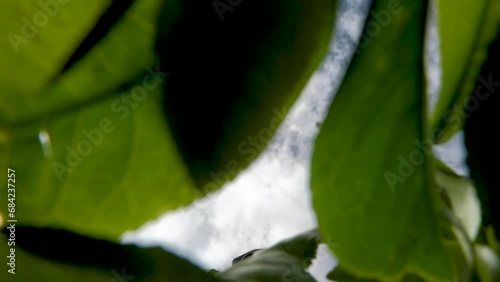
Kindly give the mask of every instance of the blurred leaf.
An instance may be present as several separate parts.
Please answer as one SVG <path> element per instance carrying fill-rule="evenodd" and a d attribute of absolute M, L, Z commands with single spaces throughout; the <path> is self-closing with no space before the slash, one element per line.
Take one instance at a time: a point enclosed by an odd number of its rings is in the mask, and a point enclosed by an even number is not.
<path fill-rule="evenodd" d="M 153 46 L 156 29 L 155 25 L 161 0 L 141 0 L 136 2 L 117 24 L 113 26 L 109 33 L 69 70 L 63 76 L 57 76 L 61 70 L 92 29 L 112 1 L 105 1 L 12 1 L 1 1 L 0 8 L 0 18 L 5 22 L 0 29 L 9 37 L 0 44 L 0 53 L 7 55 L 2 57 L 3 70 L 0 74 L 0 127 L 28 126 L 45 119 L 49 119 L 56 115 L 73 111 L 81 105 L 91 103 L 107 95 L 114 94 L 118 87 L 143 72 L 146 67 L 154 62 Z M 48 3 L 46 7 L 39 3 Z M 53 79 L 57 77 L 55 85 Z"/>
<path fill-rule="evenodd" d="M 455 255 L 455 264 L 458 265 L 464 277 L 471 277 L 473 270 L 475 257 L 473 243 L 478 236 L 479 230 L 481 226 L 481 205 L 474 186 L 467 178 L 457 175 L 451 168 L 435 157 L 436 171 L 435 175 L 436 182 L 443 197 L 448 201 L 450 207 L 442 209 L 452 223 L 452 231 L 455 235 L 456 241 L 450 240 L 446 241 L 447 250 Z"/>
<path fill-rule="evenodd" d="M 364 33 L 370 40 L 365 40 L 363 49 L 354 57 L 335 98 L 317 139 L 312 164 L 312 176 L 313 204 L 318 217 L 320 231 L 323 236 L 328 235 L 343 247 L 332 251 L 346 270 L 359 276 L 384 280 L 400 279 L 407 273 L 414 273 L 429 281 L 453 280 L 457 270 L 442 240 L 454 237 L 450 232 L 450 225 L 442 213 L 442 203 L 438 197 L 432 162 L 432 140 L 425 124 L 426 108 L 423 72 L 423 45 L 426 8 L 426 1 L 406 1 L 399 6 L 388 0 L 373 2 Z M 386 19 L 384 27 L 380 26 L 382 15 Z M 373 33 L 375 26 L 379 28 L 377 33 Z"/>
<path fill-rule="evenodd" d="M 442 78 L 441 91 L 431 121 L 433 131 L 437 143 L 444 143 L 462 128 L 464 121 L 464 110 L 471 111 L 476 105 L 468 105 L 468 100 L 472 92 L 482 92 L 487 91 L 482 87 L 473 87 L 477 81 L 489 81 L 487 76 L 477 77 L 481 66 L 486 59 L 488 46 L 493 40 L 500 25 L 500 2 L 489 0 L 470 1 L 464 0 L 437 0 L 439 43 L 441 48 Z"/>
<path fill-rule="evenodd" d="M 317 231 L 313 230 L 290 239 L 283 241 L 268 249 L 262 250 L 255 253 L 251 256 L 234 264 L 231 268 L 221 273 L 218 277 L 225 281 L 251 281 L 268 282 L 282 281 L 286 282 L 291 281 L 297 281 L 312 282 L 316 281 L 310 274 L 306 272 L 306 268 L 310 265 L 312 260 L 316 255 L 316 250 L 320 241 L 319 235 Z"/>
<path fill-rule="evenodd" d="M 0 251 L 2 255 L 2 262 L 3 268 L 0 274 L 0 281 L 36 281 L 40 282 L 69 281 L 80 282 L 95 281 L 112 282 L 135 281 L 208 281 L 217 281 L 212 276 L 185 260 L 177 257 L 159 248 L 142 248 L 132 245 L 121 245 L 101 240 L 97 240 L 66 231 L 53 229 L 39 229 L 31 227 L 16 226 L 15 232 L 16 234 L 15 247 L 9 247 L 1 234 Z M 15 248 L 15 275 L 8 272 L 11 253 L 9 248 Z M 4 230 L 4 234 L 8 236 L 11 230 Z"/>
<path fill-rule="evenodd" d="M 175 0 L 166 2 L 160 24 L 169 23 L 171 10 L 181 9 L 182 16 L 173 29 L 161 32 L 157 45 L 163 68 L 172 73 L 165 85 L 165 104 L 166 114 L 173 131 L 176 142 L 199 188 L 206 192 L 213 190 L 232 178 L 252 161 L 263 150 L 287 112 L 326 53 L 332 33 L 337 1 L 327 0 L 301 1 L 297 0 L 209 1 L 185 1 Z"/>
<path fill-rule="evenodd" d="M 8 119 L 14 119 L 20 114 L 16 111 L 21 109 L 21 104 L 30 109 L 37 103 L 28 103 L 33 99 L 47 96 L 38 93 L 47 80 L 58 71 L 64 62 L 95 22 L 99 16 L 108 6 L 110 1 L 88 1 L 84 2 L 78 1 L 46 1 L 47 6 L 41 5 L 36 1 L 10 1 L 0 1 L 1 18 L 3 23 L 0 28 L 2 34 L 7 35 L 0 45 L 0 51 L 3 55 L 1 60 L 3 68 L 0 74 L 0 83 L 2 91 L 2 103 L 0 103 L 0 120 L 3 124 Z"/>
<path fill-rule="evenodd" d="M 475 247 L 477 258 L 477 271 L 480 278 L 482 282 L 493 282 L 500 281 L 500 257 L 492 249 L 485 245 L 477 244 Z"/>
<path fill-rule="evenodd" d="M 442 170 L 440 169 L 436 170 L 436 181 L 439 187 L 443 188 L 451 202 L 452 210 L 459 220 L 466 232 L 469 240 L 474 241 L 477 236 L 481 223 L 481 208 L 479 199 L 474 186 L 467 178 L 457 175 L 442 162 L 436 159 L 437 167 L 447 167 L 446 169 Z"/>
<path fill-rule="evenodd" d="M 154 46 L 157 17 L 162 0 L 144 0 L 136 1 L 122 16 L 114 12 L 116 23 L 107 22 L 109 29 L 104 37 L 91 44 L 87 40 L 102 23 L 110 20 L 108 11 L 115 10 L 108 0 L 101 4 L 90 2 L 54 1 L 2 2 L 0 12 L 8 24 L 3 25 L 6 33 L 11 32 L 23 37 L 35 20 L 47 16 L 47 23 L 35 26 L 29 40 L 13 47 L 8 40 L 1 44 L 0 49 L 7 54 L 0 80 L 2 89 L 0 99 L 0 169 L 14 168 L 17 172 L 16 216 L 22 218 L 25 225 L 58 227 L 101 238 L 116 239 L 125 231 L 135 228 L 167 211 L 189 203 L 196 197 L 195 190 L 166 125 L 161 107 L 161 89 L 158 85 L 167 76 L 154 66 L 147 66 L 155 61 Z M 68 60 L 75 64 L 61 76 L 56 76 Z M 0 215 L 7 218 L 6 204 L 0 208 Z M 172 23 L 178 14 L 172 10 Z M 80 52 L 76 59 L 71 54 Z M 170 26 L 164 25 L 161 29 L 166 30 Z M 0 202 L 7 203 L 6 196 Z M 5 182 L 5 174 L 0 179 Z"/>
<path fill-rule="evenodd" d="M 146 221 L 178 207 L 190 203 L 196 196 L 194 187 L 172 139 L 162 113 L 159 81 L 164 78 L 158 76 L 121 94 L 139 98 L 129 106 L 121 100 L 124 96 L 104 100 L 51 121 L 8 131 L 0 131 L 0 169 L 5 172 L 8 167 L 16 170 L 16 217 L 22 220 L 23 224 L 37 226 L 51 226 L 74 231 L 99 238 L 116 239 L 125 231 L 139 227 Z M 7 219 L 7 196 L 0 198 L 0 214 Z M 6 174 L 0 174 L 0 180 L 7 184 Z M 156 88 L 149 90 L 156 83 Z"/>
<path fill-rule="evenodd" d="M 497 132 L 499 127 L 497 125 L 500 106 L 500 97 L 499 93 L 500 89 L 500 30 L 495 40 L 489 47 L 487 60 L 481 69 L 480 76 L 494 82 L 486 84 L 480 81 L 476 81 L 475 89 L 482 89 L 481 94 L 475 93 L 471 95 L 470 100 L 474 103 L 478 103 L 475 111 L 470 113 L 467 117 L 464 129 L 465 135 L 465 144 L 468 151 L 467 159 L 467 163 L 470 169 L 471 178 L 474 180 L 483 209 L 483 226 L 492 225 L 495 230 L 496 234 L 500 234 L 500 210 L 497 206 L 497 202 L 500 197 L 498 190 L 500 186 L 498 175 L 498 157 L 500 153 L 499 141 Z M 489 90 L 485 95 L 486 89 Z"/>

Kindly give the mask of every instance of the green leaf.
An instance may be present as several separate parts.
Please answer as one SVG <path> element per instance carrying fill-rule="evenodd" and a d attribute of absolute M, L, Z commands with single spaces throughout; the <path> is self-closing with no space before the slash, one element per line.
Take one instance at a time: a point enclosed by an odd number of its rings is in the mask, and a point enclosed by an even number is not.
<path fill-rule="evenodd" d="M 33 1 L 24 3 L 8 0 L 0 4 L 0 15 L 3 22 L 1 32 L 9 37 L 0 44 L 0 52 L 7 55 L 2 57 L 3 69 L 0 73 L 0 127 L 13 127 L 23 125 L 31 125 L 43 119 L 52 119 L 54 115 L 72 111 L 82 105 L 94 102 L 101 97 L 114 93 L 117 88 L 138 75 L 149 65 L 154 64 L 154 55 L 153 48 L 156 30 L 156 22 L 161 0 L 137 0 L 133 5 L 102 40 L 83 58 L 62 76 L 57 76 L 68 60 L 87 36 L 101 15 L 109 5 L 111 1 L 86 1 L 85 3 L 76 1 Z M 53 3 L 46 7 L 40 3 Z M 19 40 L 24 43 L 11 45 Z M 45 17 L 46 21 L 38 22 Z"/>
<path fill-rule="evenodd" d="M 109 6 L 110 1 L 80 3 L 47 0 L 29 4 L 16 1 L 3 1 L 1 12 L 5 34 L 12 32 L 24 37 L 24 16 L 30 21 L 45 14 L 49 15 L 46 25 L 40 25 L 26 43 L 20 44 L 16 54 L 9 41 L 2 43 L 0 49 L 7 54 L 0 77 L 1 92 L 0 101 L 0 169 L 14 168 L 17 172 L 16 217 L 22 217 L 25 225 L 58 227 L 101 238 L 116 239 L 125 231 L 135 228 L 167 211 L 189 203 L 198 195 L 173 142 L 169 127 L 165 124 L 161 102 L 161 88 L 158 84 L 167 77 L 155 65 L 154 45 L 157 21 L 161 0 L 138 0 L 121 16 L 102 39 L 60 76 L 60 72 L 74 53 L 79 51 L 98 21 Z M 7 218 L 7 196 L 1 201 L 0 217 Z M 176 20 L 177 13 L 174 9 L 171 13 L 171 24 Z M 0 179 L 6 182 L 6 175 L 1 175 Z M 162 29 L 169 29 L 170 25 L 163 25 Z M 41 2 L 53 4 L 46 7 Z"/>
<path fill-rule="evenodd" d="M 257 281 L 261 282 L 288 281 L 297 281 L 312 282 L 316 281 L 306 270 L 315 256 L 320 239 L 318 232 L 313 230 L 290 239 L 283 241 L 268 249 L 262 250 L 255 253 L 251 256 L 234 264 L 231 268 L 221 273 L 218 277 L 225 281 Z"/>
<path fill-rule="evenodd" d="M 442 69 L 442 80 L 441 91 L 431 121 L 431 127 L 437 143 L 444 143 L 462 128 L 466 115 L 475 110 L 476 104 L 467 105 L 471 93 L 475 91 L 483 94 L 488 91 L 482 87 L 473 87 L 477 80 L 488 80 L 488 77 L 477 77 L 480 69 L 487 56 L 487 47 L 493 40 L 500 25 L 500 2 L 487 0 L 473 1 L 461 0 L 457 1 L 447 0 L 441 0 L 437 2 L 439 37 L 441 53 Z"/>
<path fill-rule="evenodd" d="M 311 182 L 313 193 L 313 205 L 317 213 L 320 231 L 323 236 L 329 236 L 343 247 L 333 250 L 340 263 L 348 271 L 358 276 L 390 281 L 400 279 L 406 274 L 415 274 L 429 281 L 454 280 L 455 269 L 448 251 L 449 246 L 443 243 L 443 238 L 453 238 L 447 221 L 441 212 L 442 204 L 438 197 L 432 160 L 432 140 L 425 122 L 427 118 L 423 72 L 423 48 L 426 7 L 426 1 L 407 1 L 400 3 L 389 1 L 374 1 L 364 31 L 365 37 L 364 48 L 354 57 L 335 98 L 317 139 L 312 164 Z M 381 16 L 391 19 L 382 26 Z M 377 26 L 379 32 L 373 33 Z"/>
<path fill-rule="evenodd" d="M 197 195 L 187 171 L 177 151 L 168 127 L 162 116 L 160 82 L 163 77 L 159 76 L 146 81 L 147 85 L 135 84 L 130 91 L 121 93 L 128 96 L 131 92 L 143 99 L 129 106 L 121 100 L 123 96 L 115 96 L 78 110 L 51 121 L 11 130 L 0 130 L 0 169 L 5 172 L 9 168 L 16 170 L 16 218 L 22 219 L 23 224 L 37 226 L 49 226 L 61 228 L 100 238 L 115 240 L 125 231 L 139 227 L 146 221 L 158 216 L 167 211 L 190 203 Z M 3 195 L 0 200 L 0 215 L 7 219 L 7 194 Z M 0 177 L 2 183 L 7 183 L 6 174 L 2 173 Z M 156 84 L 157 88 L 149 90 L 145 88 Z"/>
<path fill-rule="evenodd" d="M 97 240 L 66 231 L 51 229 L 41 229 L 17 226 L 15 230 L 16 237 L 14 246 L 8 246 L 5 238 L 1 235 L 0 251 L 2 255 L 2 270 L 0 274 L 0 281 L 36 281 L 40 282 L 67 281 L 171 281 L 208 281 L 217 281 L 213 277 L 189 262 L 173 255 L 159 248 L 142 248 L 132 245 L 121 245 L 101 240 Z M 10 235 L 10 230 L 5 229 L 5 235 Z M 13 266 L 15 274 L 8 272 Z M 9 265 L 10 261 L 15 264 Z"/>
<path fill-rule="evenodd" d="M 326 53 L 332 33 L 337 1 L 327 0 L 293 1 L 287 0 L 217 1 L 194 2 L 177 0 L 167 2 L 163 10 L 167 16 L 162 16 L 160 25 L 171 20 L 168 16 L 171 10 L 181 7 L 181 17 L 171 30 L 160 33 L 157 48 L 164 69 L 172 73 L 165 84 L 165 105 L 167 118 L 173 130 L 175 139 L 198 187 L 204 191 L 212 191 L 232 178 L 252 161 L 264 149 L 287 112 Z"/>

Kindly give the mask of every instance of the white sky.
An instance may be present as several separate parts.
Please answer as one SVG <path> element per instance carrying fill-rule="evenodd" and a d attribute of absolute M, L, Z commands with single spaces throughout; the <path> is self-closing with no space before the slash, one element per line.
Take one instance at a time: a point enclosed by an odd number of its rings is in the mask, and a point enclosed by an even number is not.
<path fill-rule="evenodd" d="M 354 49 L 354 45 L 360 35 L 362 21 L 367 11 L 369 1 L 363 0 L 349 1 L 340 1 L 341 16 L 336 26 L 336 37 L 322 65 L 313 76 L 277 133 L 267 148 L 253 164 L 233 181 L 225 185 L 219 191 L 184 208 L 170 212 L 146 224 L 137 231 L 126 233 L 123 237 L 124 242 L 150 246 L 159 245 L 190 259 L 204 268 L 222 270 L 229 267 L 233 258 L 253 249 L 270 247 L 279 241 L 316 227 L 316 217 L 311 205 L 309 185 L 310 169 L 310 162 L 314 140 L 318 130 L 315 124 L 323 120 L 345 68 Z M 438 152 L 444 161 L 456 168 L 463 174 L 467 173 L 463 163 L 463 154 L 462 135 L 457 135 L 447 147 L 440 146 Z M 324 246 L 319 249 L 316 263 L 309 269 L 318 281 L 329 281 L 324 277 L 333 267 L 337 263 Z M 435 55 L 430 58 L 434 66 L 432 74 L 431 93 L 438 93 L 440 74 L 438 68 L 439 59 L 436 53 L 438 46 L 435 40 L 428 45 L 429 50 Z"/>

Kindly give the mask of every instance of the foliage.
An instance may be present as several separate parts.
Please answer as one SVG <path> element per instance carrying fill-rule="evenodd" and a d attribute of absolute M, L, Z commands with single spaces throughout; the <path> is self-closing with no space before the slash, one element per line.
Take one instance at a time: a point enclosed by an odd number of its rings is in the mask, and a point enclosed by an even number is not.
<path fill-rule="evenodd" d="M 424 145 L 429 141 L 428 130 L 423 122 L 426 114 L 423 74 L 423 45 L 426 7 L 422 2 L 417 1 L 406 4 L 400 13 L 393 15 L 390 25 L 383 29 L 352 61 L 317 139 L 312 166 L 312 182 L 314 208 L 317 212 L 321 233 L 330 235 L 334 241 L 346 247 L 334 252 L 346 269 L 364 276 L 385 279 L 398 279 L 408 272 L 414 272 L 436 282 L 453 277 L 452 264 L 441 241 L 440 235 L 446 227 L 439 215 L 441 208 L 436 201 L 437 197 L 432 162 L 426 155 L 428 148 L 417 148 L 418 141 Z M 373 15 L 366 22 L 373 21 L 376 15 L 387 9 L 389 1 L 378 1 L 373 4 Z"/>
<path fill-rule="evenodd" d="M 15 253 L 16 277 L 2 270 L 1 281 L 116 281 L 128 274 L 141 281 L 315 281 L 306 270 L 315 254 L 320 235 L 314 230 L 258 252 L 223 272 L 205 271 L 165 250 L 117 244 L 117 239 L 123 232 L 219 188 L 251 163 L 265 147 L 304 86 L 327 52 L 336 14 L 337 0 L 181 1 L 177 0 L 77 1 L 58 0 L 24 1 L 6 0 L 0 3 L 1 31 L 6 36 L 0 45 L 2 68 L 0 75 L 0 168 L 10 173 L 0 175 L 0 183 L 9 183 L 14 170 L 15 200 L 7 188 L 0 201 L 0 218 L 5 227 L 0 249 L 3 254 Z M 442 65 L 441 88 L 436 105 L 429 112 L 424 49 L 430 11 L 428 1 L 373 0 L 356 53 L 350 63 L 316 141 L 311 170 L 313 206 L 318 217 L 320 234 L 343 246 L 333 251 L 341 264 L 328 276 L 339 281 L 497 281 L 500 274 L 499 217 L 495 204 L 497 142 L 494 122 L 498 105 L 500 1 L 435 1 Z M 433 145 L 444 142 L 464 127 L 471 179 L 456 174 L 433 155 Z M 9 245 L 13 227 L 7 218 L 23 221 L 15 230 L 16 246 Z M 4 256 L 3 265 L 13 259 Z"/>

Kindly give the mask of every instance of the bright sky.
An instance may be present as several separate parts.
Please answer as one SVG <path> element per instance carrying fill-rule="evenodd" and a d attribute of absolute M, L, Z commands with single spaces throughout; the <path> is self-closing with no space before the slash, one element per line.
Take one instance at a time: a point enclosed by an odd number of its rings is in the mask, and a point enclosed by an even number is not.
<path fill-rule="evenodd" d="M 316 123 L 321 122 L 324 118 L 339 82 L 354 50 L 354 45 L 360 35 L 362 21 L 367 11 L 369 1 L 358 0 L 354 1 L 340 1 L 341 16 L 336 26 L 335 39 L 332 43 L 327 57 L 311 79 L 273 140 L 257 160 L 233 181 L 227 184 L 217 192 L 186 207 L 166 214 L 161 217 L 146 224 L 137 231 L 126 233 L 123 237 L 124 242 L 145 245 L 160 245 L 190 259 L 206 269 L 224 270 L 230 266 L 232 259 L 255 248 L 266 248 L 282 240 L 317 227 L 316 217 L 311 205 L 311 194 L 309 189 L 310 163 L 315 138 L 318 131 Z M 463 174 L 467 173 L 463 163 L 463 146 L 461 142 L 463 137 L 460 133 L 447 145 L 438 147 L 438 152 L 442 159 Z M 324 277 L 333 267 L 337 263 L 323 245 L 318 251 L 317 260 L 309 270 L 319 282 L 328 280 Z M 431 93 L 436 93 L 439 89 L 439 58 L 436 52 L 438 45 L 435 39 L 429 42 L 428 48 L 433 55 L 428 59 L 431 64 Z"/>

